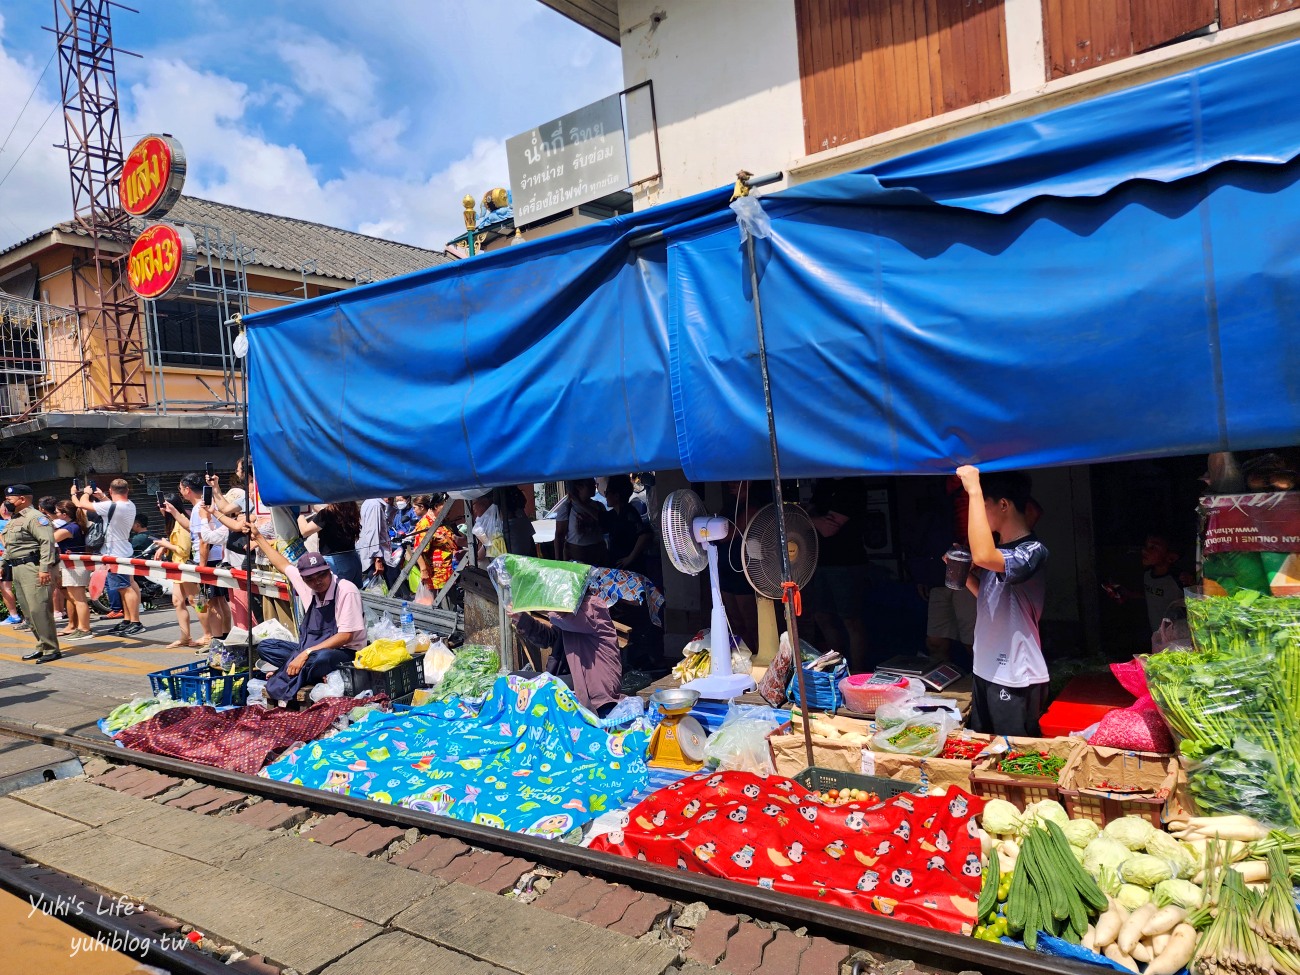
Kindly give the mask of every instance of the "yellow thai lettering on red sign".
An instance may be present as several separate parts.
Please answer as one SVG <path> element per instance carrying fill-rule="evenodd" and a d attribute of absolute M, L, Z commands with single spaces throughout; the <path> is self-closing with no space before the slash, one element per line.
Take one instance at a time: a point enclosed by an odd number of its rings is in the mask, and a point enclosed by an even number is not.
<path fill-rule="evenodd" d="M 183 256 L 182 242 L 179 234 L 174 228 L 161 224 L 148 227 L 134 243 L 128 257 L 128 281 L 135 292 L 143 298 L 155 298 L 164 294 L 172 287 L 180 273 Z"/>
<path fill-rule="evenodd" d="M 124 162 L 119 184 L 119 194 L 122 208 L 133 215 L 146 215 L 156 206 L 163 195 L 171 176 L 172 164 L 172 151 L 166 141 L 156 136 L 149 136 L 138 142 Z"/>

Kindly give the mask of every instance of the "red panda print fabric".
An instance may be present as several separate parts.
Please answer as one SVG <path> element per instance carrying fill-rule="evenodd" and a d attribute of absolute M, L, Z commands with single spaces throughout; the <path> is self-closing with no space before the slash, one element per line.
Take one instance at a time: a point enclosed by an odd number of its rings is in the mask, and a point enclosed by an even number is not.
<path fill-rule="evenodd" d="M 743 771 L 693 775 L 652 794 L 627 813 L 627 824 L 593 840 L 591 848 L 677 869 L 708 874 L 955 933 L 971 933 L 982 872 L 976 819 L 985 802 L 954 787 L 945 795 L 929 797 L 906 794 L 875 804 L 856 802 L 830 806 L 793 780 L 775 776 L 764 779 Z"/>

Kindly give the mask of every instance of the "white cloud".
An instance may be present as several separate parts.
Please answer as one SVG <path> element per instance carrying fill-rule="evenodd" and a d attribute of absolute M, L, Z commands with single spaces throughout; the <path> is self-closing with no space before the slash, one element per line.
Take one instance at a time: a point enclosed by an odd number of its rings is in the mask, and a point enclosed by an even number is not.
<path fill-rule="evenodd" d="M 62 123 L 53 94 L 57 89 L 57 64 L 51 64 L 39 89 L 23 111 L 23 105 L 41 74 L 45 59 L 20 59 L 7 51 L 3 17 L 0 15 L 0 89 L 5 95 L 0 101 L 0 142 L 13 129 L 0 155 L 0 240 L 7 245 L 70 217 L 71 205 L 66 153 L 52 144 L 63 140 Z"/>
<path fill-rule="evenodd" d="M 278 43 L 276 51 L 289 68 L 295 85 L 307 96 L 317 96 L 346 119 L 352 121 L 374 113 L 378 102 L 378 79 L 363 55 L 354 50 L 348 50 L 320 36 L 305 35 Z"/>
<path fill-rule="evenodd" d="M 119 65 L 125 144 L 150 131 L 170 132 L 184 144 L 190 164 L 186 193 L 436 248 L 463 232 L 460 199 L 508 183 L 504 138 L 617 88 L 617 50 L 552 15 L 533 0 L 477 0 L 473 5 L 445 0 L 395 0 L 396 12 L 385 5 L 323 0 L 318 28 L 342 43 L 309 32 L 248 0 L 222 0 L 238 23 L 206 22 L 198 33 L 159 33 L 146 45 L 122 38 L 146 57 Z M 70 214 L 66 153 L 50 146 L 64 135 L 57 111 L 0 192 L 0 247 L 66 219 Z M 41 31 L 17 44 L 0 21 L 0 141 L 48 57 L 53 42 Z M 0 160 L 0 177 L 58 100 L 57 64 L 53 64 Z M 490 72 L 463 71 L 466 53 L 480 49 L 488 36 L 495 54 Z M 420 24 L 420 30 L 396 31 L 395 23 Z M 334 31 L 332 19 L 345 18 L 347 30 Z M 238 58 L 227 57 L 238 40 Z"/>

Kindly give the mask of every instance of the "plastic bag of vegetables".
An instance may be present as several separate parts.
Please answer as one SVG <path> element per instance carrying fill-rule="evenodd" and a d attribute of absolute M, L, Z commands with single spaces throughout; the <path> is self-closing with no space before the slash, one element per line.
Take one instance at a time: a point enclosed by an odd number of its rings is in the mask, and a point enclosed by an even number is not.
<path fill-rule="evenodd" d="M 953 726 L 949 717 L 943 713 L 927 714 L 923 713 L 904 721 L 901 725 L 878 731 L 872 740 L 871 748 L 875 751 L 911 755 L 919 757 L 934 757 L 939 755 Z"/>

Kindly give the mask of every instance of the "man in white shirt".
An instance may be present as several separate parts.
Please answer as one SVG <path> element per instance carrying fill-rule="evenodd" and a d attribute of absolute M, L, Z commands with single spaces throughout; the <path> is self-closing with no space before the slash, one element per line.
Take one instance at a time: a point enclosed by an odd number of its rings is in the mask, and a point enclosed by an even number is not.
<path fill-rule="evenodd" d="M 105 540 L 99 554 L 127 559 L 133 558 L 134 551 L 129 538 L 136 515 L 136 506 L 129 498 L 129 484 L 125 479 L 117 478 L 111 482 L 107 499 L 99 490 L 94 490 L 92 499 L 92 486 L 87 484 L 81 494 L 73 493 L 72 499 L 78 508 L 96 514 L 104 524 Z M 106 581 L 106 591 L 117 591 L 121 598 L 124 620 L 106 632 L 111 635 L 134 636 L 144 630 L 140 617 L 140 590 L 132 574 L 109 572 Z"/>
<path fill-rule="evenodd" d="M 198 565 L 215 566 L 224 561 L 224 545 L 228 538 L 228 529 L 210 511 L 203 508 L 204 478 L 196 472 L 184 476 L 179 483 L 179 493 L 192 507 L 188 515 L 177 513 L 177 521 L 190 530 L 195 561 Z M 207 599 L 204 614 L 208 632 L 218 638 L 223 638 L 231 628 L 230 608 L 224 588 L 213 586 L 202 586 L 199 593 Z"/>

